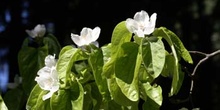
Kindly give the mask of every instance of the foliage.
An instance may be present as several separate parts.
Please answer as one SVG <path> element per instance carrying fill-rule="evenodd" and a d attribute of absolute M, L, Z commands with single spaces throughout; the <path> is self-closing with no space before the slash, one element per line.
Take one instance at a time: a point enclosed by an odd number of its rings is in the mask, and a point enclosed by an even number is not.
<path fill-rule="evenodd" d="M 121 110 L 137 110 L 141 109 L 146 110 L 159 110 L 163 102 L 162 89 L 161 87 L 157 82 L 159 76 L 173 79 L 172 80 L 171 88 L 168 96 L 176 95 L 179 91 L 182 85 L 184 73 L 181 68 L 181 59 L 192 65 L 193 61 L 188 51 L 175 33 L 164 27 L 155 28 L 152 34 L 147 35 L 144 37 L 139 37 L 129 32 L 126 26 L 126 22 L 124 21 L 118 23 L 114 29 L 112 35 L 111 42 L 101 47 L 98 47 L 93 44 L 86 45 L 82 47 L 77 48 L 71 45 L 66 46 L 61 48 L 55 37 L 48 33 L 46 37 L 38 38 L 37 42 L 37 46 L 29 45 L 30 40 L 26 38 L 18 55 L 19 67 L 23 81 L 21 87 L 24 91 L 23 95 L 27 97 L 26 109 L 31 110 L 64 110 L 95 110 L 99 109 L 110 110 L 114 109 Z M 44 60 L 47 55 L 53 55 L 54 53 L 57 57 L 57 61 L 56 68 L 58 75 L 60 85 L 59 90 L 54 93 L 49 99 L 43 101 L 42 97 L 49 92 L 42 89 L 39 84 L 38 85 L 34 79 L 38 71 L 45 66 L 44 64 Z M 168 46 L 163 45 L 166 42 Z"/>

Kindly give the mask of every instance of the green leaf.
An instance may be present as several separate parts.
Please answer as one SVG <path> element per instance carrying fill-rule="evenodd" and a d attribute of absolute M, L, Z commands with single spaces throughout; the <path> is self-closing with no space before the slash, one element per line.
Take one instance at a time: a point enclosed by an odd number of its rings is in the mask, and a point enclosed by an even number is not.
<path fill-rule="evenodd" d="M 168 43 L 171 48 L 173 56 L 174 56 L 175 62 L 172 73 L 173 73 L 173 78 L 172 83 L 171 90 L 169 95 L 171 96 L 178 93 L 179 89 L 179 83 L 181 83 L 180 74 L 181 74 L 180 72 L 179 65 L 179 61 L 181 57 L 186 61 L 189 63 L 193 63 L 192 59 L 189 53 L 182 43 L 180 39 L 171 31 L 165 28 L 166 27 L 162 27 L 157 29 L 156 29 L 153 34 L 155 36 L 163 37 Z"/>
<path fill-rule="evenodd" d="M 141 44 L 143 37 L 139 37 L 135 35 L 132 37 L 134 38 L 134 42 L 138 44 L 138 45 L 142 45 Z"/>
<path fill-rule="evenodd" d="M 112 51 L 111 49 L 112 55 L 117 54 L 118 49 L 122 44 L 126 42 L 130 42 L 132 36 L 132 32 L 131 34 L 127 29 L 125 25 L 125 21 L 121 21 L 123 22 L 118 23 L 114 29 L 113 32 L 111 41 L 112 47 Z"/>
<path fill-rule="evenodd" d="M 142 83 L 150 82 L 149 83 L 153 82 L 155 78 L 154 78 L 149 74 L 147 72 L 145 67 L 143 66 L 145 65 L 141 65 L 139 71 L 139 81 Z"/>
<path fill-rule="evenodd" d="M 80 50 L 82 49 L 74 48 L 71 46 L 66 46 L 64 47 L 63 47 L 60 53 L 59 58 L 57 62 L 57 69 L 59 77 L 59 78 L 61 81 L 61 88 L 66 87 L 67 87 L 67 83 L 69 79 L 70 81 L 70 74 L 72 74 L 71 70 L 74 63 L 75 62 L 80 60 L 84 60 L 88 57 Z"/>
<path fill-rule="evenodd" d="M 118 50 L 121 46 L 122 44 L 126 42 L 130 42 L 132 36 L 132 32 L 131 34 L 127 29 L 125 25 L 125 21 L 121 21 L 123 22 L 118 23 L 114 29 L 112 34 L 111 45 L 111 57 L 109 61 L 104 64 L 103 69 L 103 73 L 107 78 L 112 77 L 112 76 L 114 73 L 114 68 L 115 58 L 117 55 Z"/>
<path fill-rule="evenodd" d="M 143 105 L 143 109 L 146 110 L 150 109 L 153 110 L 159 110 L 159 109 L 162 104 L 163 99 L 162 94 L 162 88 L 158 85 L 154 85 L 152 86 L 148 83 L 142 83 L 141 86 L 142 90 L 141 92 L 145 97 L 144 99 L 145 101 Z"/>
<path fill-rule="evenodd" d="M 171 90 L 169 94 L 169 96 L 172 96 L 174 93 L 176 95 L 179 91 L 182 85 L 184 78 L 184 72 L 181 71 L 181 69 L 180 65 L 178 65 L 178 70 L 179 68 L 178 73 L 178 74 L 174 72 L 173 74 L 173 78 L 172 83 Z M 176 66 L 173 68 L 177 68 Z"/>
<path fill-rule="evenodd" d="M 117 85 L 116 80 L 115 78 L 112 78 L 107 80 L 108 82 L 108 87 L 112 97 L 115 102 L 120 105 L 125 106 L 130 106 L 134 105 L 133 106 L 137 104 L 135 103 L 139 103 L 137 101 L 133 101 L 127 98 L 122 92 L 119 86 Z"/>
<path fill-rule="evenodd" d="M 44 60 L 45 58 L 48 54 L 48 48 L 46 44 L 45 46 L 37 48 L 36 48 L 25 46 L 20 49 L 18 55 L 18 61 L 19 71 L 21 75 L 22 79 L 22 84 L 26 94 L 28 96 L 32 89 L 36 84 L 35 78 L 39 69 L 41 69 L 44 65 L 45 67 Z"/>
<path fill-rule="evenodd" d="M 144 102 L 142 106 L 142 110 L 160 110 L 160 106 L 156 105 L 154 101 L 152 99 L 148 98 L 148 100 Z"/>
<path fill-rule="evenodd" d="M 3 101 L 1 94 L 0 97 L 0 109 L 3 110 L 8 110 L 7 106 L 5 105 L 4 100 Z"/>
<path fill-rule="evenodd" d="M 8 109 L 11 110 L 21 110 L 25 104 L 26 102 L 26 97 L 23 90 L 19 88 L 14 88 L 16 89 L 12 89 L 6 92 L 3 98 L 4 98 L 5 104 L 6 104 Z"/>
<path fill-rule="evenodd" d="M 113 100 L 109 101 L 108 102 L 108 106 L 105 106 L 107 107 L 103 110 L 124 110 L 124 106 L 122 106 L 117 103 Z"/>
<path fill-rule="evenodd" d="M 116 59 L 115 66 L 115 73 L 116 77 L 120 79 L 126 83 L 131 84 L 131 81 L 132 83 L 134 77 L 134 73 L 136 62 L 137 55 L 138 51 L 138 45 L 135 43 L 128 42 L 123 44 L 122 45 L 119 50 L 118 53 L 118 55 Z"/>
<path fill-rule="evenodd" d="M 58 90 L 58 92 L 52 96 L 50 100 L 51 110 L 83 110 L 83 105 L 84 91 L 82 86 L 78 81 L 76 82 L 72 82 L 72 85 L 70 89 L 64 89 Z"/>
<path fill-rule="evenodd" d="M 165 61 L 165 50 L 164 45 L 161 39 L 154 37 L 150 37 L 152 38 L 146 38 L 142 40 L 141 51 L 143 62 L 146 68 L 148 74 L 150 74 L 153 78 L 157 78 L 161 73 L 163 69 Z"/>
<path fill-rule="evenodd" d="M 43 110 L 50 110 L 50 99 L 45 100 L 45 101 L 42 99 L 43 95 L 47 94 L 48 92 L 49 91 L 45 91 L 40 88 L 38 84 L 36 84 L 36 85 L 31 92 L 26 105 L 26 109 L 29 110 L 40 110 L 38 109 Z"/>
<path fill-rule="evenodd" d="M 108 44 L 101 47 L 103 54 L 103 59 L 104 63 L 108 62 L 110 60 L 111 54 L 111 43 Z"/>
<path fill-rule="evenodd" d="M 174 68 L 175 63 L 175 59 L 172 55 L 167 52 L 166 51 L 166 55 L 165 64 L 163 70 L 161 74 L 163 77 L 172 77 L 173 73 L 173 69 L 171 68 Z"/>
<path fill-rule="evenodd" d="M 100 91 L 99 90 L 96 85 L 94 81 L 93 83 L 91 83 L 84 85 L 84 90 L 86 93 L 84 95 L 83 109 L 86 110 L 88 110 L 99 109 L 102 101 L 102 97 L 100 93 L 96 91 Z"/>
<path fill-rule="evenodd" d="M 92 83 L 90 84 L 91 88 L 91 94 L 93 105 L 93 110 L 104 109 L 102 108 L 106 107 L 105 103 L 106 105 L 106 102 L 109 102 L 107 100 L 103 100 L 103 98 L 101 94 L 99 94 L 101 93 L 96 91 L 100 91 L 99 90 L 96 83 Z"/>
<path fill-rule="evenodd" d="M 36 82 L 34 79 L 35 78 L 38 71 L 40 69 L 44 66 L 44 61 L 45 57 L 49 54 L 54 55 L 52 54 L 56 54 L 56 58 L 57 57 L 59 53 L 61 48 L 59 43 L 56 38 L 52 34 L 48 34 L 48 35 L 42 38 L 43 42 L 43 46 L 38 47 L 36 48 L 28 46 L 30 41 L 29 38 L 26 38 L 23 42 L 21 49 L 19 50 L 18 57 L 18 61 L 19 71 L 21 74 L 23 82 L 22 84 L 27 96 L 28 96 L 32 88 L 35 86 Z"/>
<path fill-rule="evenodd" d="M 76 82 L 78 83 L 74 82 L 73 81 L 73 85 L 71 87 L 71 94 L 70 92 L 71 98 L 72 110 L 83 110 L 83 106 L 84 96 L 84 91 L 83 87 L 79 81 Z"/>
<path fill-rule="evenodd" d="M 106 100 L 110 100 L 110 96 L 107 85 L 107 81 L 103 74 L 102 73 L 103 67 L 102 69 L 104 61 L 103 60 L 103 54 L 101 49 L 97 48 L 93 48 L 93 50 L 90 55 L 88 60 L 89 62 L 89 64 L 92 69 L 93 74 L 95 79 L 95 81 L 99 89 L 99 91 L 102 95 L 105 101 Z"/>
<path fill-rule="evenodd" d="M 53 94 L 50 100 L 50 102 L 51 110 L 72 110 L 71 97 L 70 93 L 71 95 L 71 93 L 69 89 L 65 89 L 63 90 L 58 90 L 57 94 Z M 75 95 L 74 93 L 73 95 Z"/>
<path fill-rule="evenodd" d="M 57 39 L 54 35 L 50 34 L 46 35 L 48 36 L 45 36 L 43 40 L 44 44 L 48 45 L 48 53 L 52 55 L 55 54 L 56 54 L 56 58 L 57 58 L 61 49 L 61 47 Z"/>
<path fill-rule="evenodd" d="M 153 34 L 155 36 L 161 36 L 166 39 L 166 40 L 171 47 L 173 45 L 176 51 L 178 56 L 183 58 L 186 61 L 191 64 L 193 63 L 193 61 L 188 51 L 183 44 L 177 35 L 171 31 L 164 27 L 159 27 L 161 28 L 156 29 Z"/>
<path fill-rule="evenodd" d="M 138 72 L 134 72 L 140 68 L 136 68 L 136 63 L 138 51 L 138 47 L 139 47 L 136 43 L 128 42 L 123 44 L 122 45 L 118 51 L 118 55 L 116 58 L 115 67 L 115 71 L 116 81 L 118 85 L 121 89 L 122 93 L 124 93 L 127 98 L 133 101 L 138 101 L 139 97 L 138 84 Z M 139 65 L 138 63 L 137 65 Z"/>

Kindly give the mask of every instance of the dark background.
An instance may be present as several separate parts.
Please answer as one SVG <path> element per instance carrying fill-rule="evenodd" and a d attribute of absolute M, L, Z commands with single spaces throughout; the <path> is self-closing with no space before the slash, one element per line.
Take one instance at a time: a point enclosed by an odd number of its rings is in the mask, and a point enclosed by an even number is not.
<path fill-rule="evenodd" d="M 141 10 L 147 11 L 150 15 L 155 12 L 157 13 L 157 18 L 156 27 L 164 26 L 177 34 L 180 38 L 188 50 L 201 51 L 201 52 L 210 53 L 220 49 L 220 0 L 55 0 L 0 0 L 0 49 L 5 50 L 3 49 L 9 50 L 4 54 L 0 54 L 1 58 L 0 63 L 5 62 L 9 62 L 9 82 L 12 82 L 15 74 L 19 74 L 18 70 L 17 55 L 23 41 L 28 36 L 25 32 L 26 29 L 33 29 L 38 24 L 45 24 L 47 27 L 47 31 L 54 34 L 57 38 L 62 46 L 68 45 L 73 43 L 69 36 L 71 32 L 79 34 L 82 28 L 85 27 L 93 28 L 98 25 L 101 29 L 101 33 L 98 40 L 101 46 L 110 42 L 112 32 L 115 26 L 120 22 L 129 18 L 133 18 L 135 13 Z M 201 110 L 220 110 L 220 90 L 219 86 L 220 70 L 220 56 L 216 55 L 200 65 L 196 73 L 194 89 L 191 101 L 187 100 L 181 103 L 174 104 L 166 95 L 169 90 L 168 86 L 163 84 L 164 93 L 165 95 L 163 104 L 161 109 L 168 110 L 175 110 L 184 107 L 190 108 L 197 107 L 201 108 Z M 185 99 L 189 96 L 190 78 L 186 76 L 183 87 L 180 92 L 175 98 Z M 195 64 L 193 65 L 189 65 L 189 72 L 192 73 L 194 65 L 204 56 L 192 54 L 193 59 Z"/>

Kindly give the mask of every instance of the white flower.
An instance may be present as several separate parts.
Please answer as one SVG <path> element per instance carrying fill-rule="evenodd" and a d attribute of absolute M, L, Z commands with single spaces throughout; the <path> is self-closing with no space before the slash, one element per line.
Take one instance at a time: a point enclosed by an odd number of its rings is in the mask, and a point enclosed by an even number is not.
<path fill-rule="evenodd" d="M 10 83 L 8 83 L 8 87 L 9 89 L 13 89 L 19 86 L 20 83 L 21 85 L 22 81 L 22 77 L 18 76 L 18 74 L 16 74 L 14 78 L 14 82 Z"/>
<path fill-rule="evenodd" d="M 52 68 L 50 67 L 56 66 L 56 62 L 55 55 L 54 56 L 50 55 L 48 55 L 45 59 L 45 66 L 49 67 Z"/>
<path fill-rule="evenodd" d="M 149 17 L 148 13 L 146 11 L 140 10 L 142 11 L 138 12 L 134 15 L 134 19 L 128 18 L 125 23 L 126 23 L 126 26 L 129 31 L 140 37 L 145 37 L 143 36 L 148 35 L 150 34 L 154 31 L 156 23 L 156 18 L 157 14 L 155 13 L 152 14 L 150 18 Z"/>
<path fill-rule="evenodd" d="M 39 37 L 43 37 L 45 35 L 46 31 L 45 25 L 40 25 L 39 23 L 36 27 L 35 25 L 35 28 L 31 30 L 25 30 L 27 34 L 33 38 Z"/>
<path fill-rule="evenodd" d="M 41 89 L 49 91 L 49 93 L 43 96 L 43 100 L 45 100 L 51 97 L 55 91 L 56 92 L 59 88 L 59 82 L 58 75 L 56 69 L 56 63 L 55 56 L 49 55 L 45 58 L 45 66 L 38 71 L 37 75 L 40 75 L 35 78 L 35 80 L 39 85 Z"/>
<path fill-rule="evenodd" d="M 71 38 L 75 44 L 79 47 L 85 45 L 89 45 L 91 43 L 95 43 L 95 44 L 98 48 L 98 42 L 95 41 L 98 39 L 98 38 L 100 34 L 101 29 L 99 27 L 95 27 L 93 30 L 89 28 L 85 27 L 84 27 L 81 32 L 80 35 L 75 34 L 71 33 Z"/>

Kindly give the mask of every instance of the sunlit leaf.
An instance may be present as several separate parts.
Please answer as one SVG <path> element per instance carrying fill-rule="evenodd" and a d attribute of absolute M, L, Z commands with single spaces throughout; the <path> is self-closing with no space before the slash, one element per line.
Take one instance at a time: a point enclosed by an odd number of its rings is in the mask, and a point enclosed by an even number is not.
<path fill-rule="evenodd" d="M 70 91 L 71 90 L 70 96 L 71 98 L 72 110 L 83 110 L 83 106 L 84 96 L 84 92 L 85 92 L 83 88 L 83 87 L 79 81 L 78 80 L 76 84 L 75 82 L 73 86 L 72 84 Z M 74 97 L 77 95 L 76 100 Z"/>
<path fill-rule="evenodd" d="M 128 106 L 137 105 L 134 103 L 137 103 L 137 101 L 135 102 L 136 101 L 132 101 L 125 96 L 122 92 L 118 85 L 117 84 L 115 79 L 113 78 L 109 79 L 108 80 L 108 87 L 112 96 L 113 100 L 118 104 L 124 106 Z"/>
<path fill-rule="evenodd" d="M 116 58 L 115 67 L 115 71 L 116 81 L 118 85 L 121 89 L 121 90 L 129 99 L 133 101 L 137 101 L 139 99 L 138 84 L 138 73 L 135 72 L 135 68 L 137 70 L 140 68 L 136 68 L 136 60 L 137 60 L 138 48 L 139 46 L 135 43 L 128 42 L 123 44 L 122 45 L 118 51 L 118 55 Z M 137 65 L 141 65 L 139 64 L 137 64 Z"/>
<path fill-rule="evenodd" d="M 173 76 L 172 85 L 171 87 L 170 94 L 168 95 L 173 96 L 171 95 L 177 94 L 177 93 L 179 89 L 179 87 L 178 87 L 181 80 L 180 79 L 180 75 L 179 62 L 181 57 L 186 61 L 189 63 L 193 63 L 192 59 L 189 53 L 182 43 L 180 39 L 171 31 L 165 28 L 166 27 L 163 27 L 156 29 L 153 34 L 155 36 L 159 36 L 165 39 L 168 43 L 172 51 L 172 54 L 174 57 L 175 62 L 174 65 L 172 72 Z"/>
<path fill-rule="evenodd" d="M 170 46 L 173 45 L 177 53 L 178 57 L 181 57 L 186 61 L 191 64 L 193 63 L 193 61 L 188 51 L 183 44 L 177 35 L 171 31 L 164 27 L 159 27 L 161 28 L 156 29 L 153 34 L 153 35 L 158 36 L 160 36 L 166 39 L 166 40 L 169 44 Z"/>
<path fill-rule="evenodd" d="M 45 101 L 42 99 L 43 95 L 47 94 L 48 91 L 45 91 L 40 88 L 38 84 L 33 88 L 33 90 L 31 92 L 26 105 L 26 109 L 29 110 L 36 110 L 40 109 L 44 110 L 48 109 L 49 110 L 50 108 L 50 99 L 45 100 Z"/>
<path fill-rule="evenodd" d="M 142 56 L 144 65 L 145 65 L 147 72 L 148 73 L 154 78 L 157 78 L 161 73 L 163 69 L 165 61 L 165 50 L 163 42 L 162 43 L 161 39 L 154 37 L 150 38 L 146 38 L 142 40 L 141 51 Z"/>
<path fill-rule="evenodd" d="M 56 94 L 53 94 L 53 95 L 50 100 L 51 100 L 50 103 L 51 109 L 54 110 L 72 110 L 71 99 L 71 95 L 69 94 L 71 94 L 70 90 L 66 89 L 67 90 L 58 90 Z M 75 95 L 74 93 L 73 95 Z M 78 95 L 77 93 L 76 95 Z"/>
<path fill-rule="evenodd" d="M 162 88 L 158 85 L 154 85 L 152 86 L 148 83 L 142 83 L 141 85 L 142 91 L 141 91 L 143 95 L 144 93 L 145 98 L 144 99 L 145 101 L 143 105 L 143 109 L 146 110 L 150 109 L 153 110 L 159 110 L 159 109 L 162 104 L 163 99 L 162 94 Z"/>
<path fill-rule="evenodd" d="M 131 40 L 132 34 L 133 33 L 130 33 L 127 29 L 125 25 L 125 21 L 121 21 L 123 22 L 118 23 L 114 29 L 112 35 L 111 42 L 112 46 L 112 50 L 111 51 L 113 55 L 117 53 L 118 49 L 118 47 L 120 47 L 123 43 L 128 42 Z"/>
<path fill-rule="evenodd" d="M 102 70 L 103 70 L 102 66 L 103 67 L 104 60 L 103 62 L 103 54 L 101 50 L 102 49 L 97 48 L 94 46 L 93 50 L 90 55 L 88 61 L 89 59 L 89 64 L 92 69 L 93 74 L 95 79 L 95 81 L 99 89 L 99 91 L 103 96 L 104 100 L 109 100 L 110 98 L 110 96 L 107 85 L 107 81 L 103 74 Z"/>
<path fill-rule="evenodd" d="M 66 87 L 67 81 L 70 77 L 72 67 L 74 63 L 75 62 L 81 60 L 85 60 L 87 56 L 80 50 L 82 49 L 74 48 L 71 46 L 66 46 L 64 47 L 63 47 L 59 56 L 59 58 L 57 62 L 57 69 L 59 77 L 61 81 L 61 87 Z"/>
<path fill-rule="evenodd" d="M 5 105 L 4 100 L 3 101 L 1 94 L 0 97 L 0 109 L 3 110 L 8 110 L 7 106 Z"/>
<path fill-rule="evenodd" d="M 125 21 L 121 21 L 123 22 L 118 23 L 114 29 L 112 34 L 111 43 L 111 56 L 109 61 L 104 64 L 103 68 L 103 72 L 106 77 L 111 77 L 114 73 L 115 58 L 117 55 L 118 50 L 121 46 L 122 44 L 126 42 L 130 42 L 130 41 L 132 37 L 132 33 L 130 33 L 127 29 L 125 25 Z"/>

